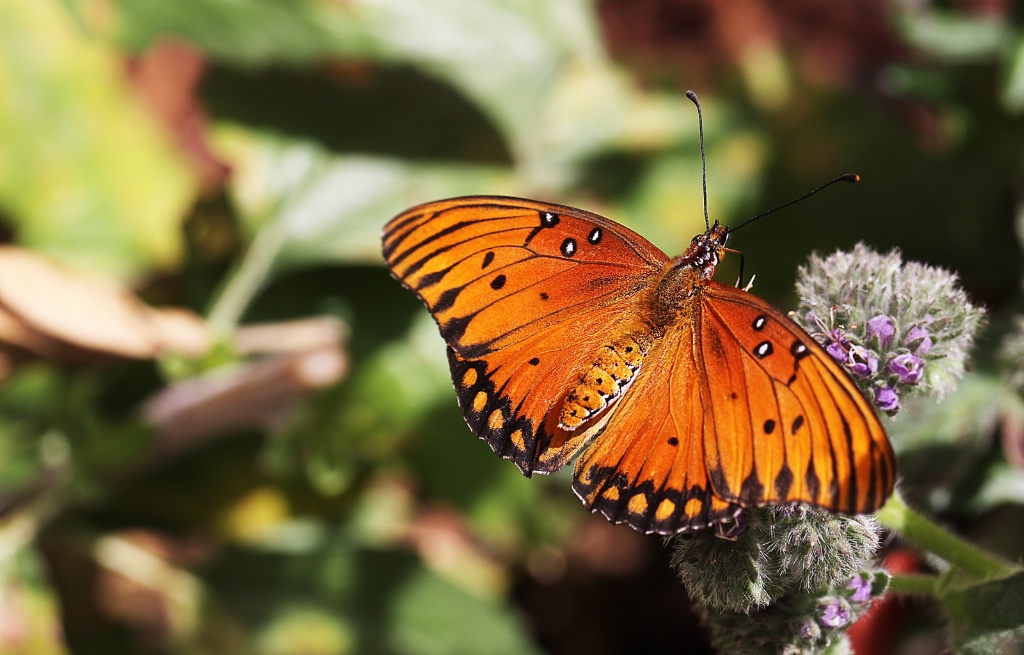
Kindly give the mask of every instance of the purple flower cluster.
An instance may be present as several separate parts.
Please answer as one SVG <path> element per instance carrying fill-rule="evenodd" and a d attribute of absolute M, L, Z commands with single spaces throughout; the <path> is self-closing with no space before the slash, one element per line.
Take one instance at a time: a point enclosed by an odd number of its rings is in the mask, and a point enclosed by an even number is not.
<path fill-rule="evenodd" d="M 874 379 L 872 397 L 876 406 L 883 411 L 893 413 L 899 410 L 899 393 L 901 387 L 916 385 L 923 377 L 924 363 L 921 357 L 932 348 L 933 343 L 926 323 L 913 326 L 897 340 L 900 331 L 895 319 L 889 315 L 879 314 L 867 321 L 865 345 L 860 345 L 841 329 L 833 328 L 826 331 L 829 341 L 825 349 L 833 359 L 844 366 L 855 379 Z"/>
<path fill-rule="evenodd" d="M 829 594 L 818 599 L 813 615 L 796 625 L 796 632 L 799 638 L 808 643 L 818 643 L 828 640 L 829 633 L 845 630 L 869 608 L 875 595 L 880 594 L 884 589 L 874 590 L 873 576 L 868 572 L 861 572 L 854 576 L 842 590 L 835 589 Z"/>

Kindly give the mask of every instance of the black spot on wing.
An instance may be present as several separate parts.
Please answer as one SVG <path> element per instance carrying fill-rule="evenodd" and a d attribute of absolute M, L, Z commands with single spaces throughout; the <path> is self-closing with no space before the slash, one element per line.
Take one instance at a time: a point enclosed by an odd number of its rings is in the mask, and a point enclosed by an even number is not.
<path fill-rule="evenodd" d="M 790 351 L 792 355 L 797 362 L 811 353 L 808 348 L 804 343 L 799 340 L 794 340 L 791 346 Z"/>
<path fill-rule="evenodd" d="M 493 251 L 488 251 L 485 255 L 480 269 L 486 269 L 494 260 L 495 256 Z"/>
<path fill-rule="evenodd" d="M 507 279 L 504 274 L 500 274 L 491 280 L 490 286 L 494 290 L 500 290 L 505 284 Z"/>
<path fill-rule="evenodd" d="M 773 433 L 776 427 L 776 423 L 773 419 L 769 419 L 764 422 L 763 427 L 764 432 L 769 435 Z"/>
<path fill-rule="evenodd" d="M 574 256 L 577 252 L 577 246 L 576 241 L 572 238 L 566 238 L 562 243 L 560 247 L 560 251 L 562 255 L 566 257 L 570 257 Z"/>
<path fill-rule="evenodd" d="M 539 216 L 539 225 L 531 231 L 524 241 L 524 246 L 528 246 L 533 239 L 543 230 L 553 228 L 560 223 L 560 219 L 558 215 L 550 211 L 542 210 L 538 212 Z"/>
<path fill-rule="evenodd" d="M 770 341 L 766 340 L 756 346 L 753 351 L 755 356 L 759 359 L 763 359 L 773 354 L 773 347 Z"/>
<path fill-rule="evenodd" d="M 805 420 L 803 415 L 798 415 L 793 421 L 791 427 L 791 435 L 796 435 L 796 434 L 804 424 Z"/>

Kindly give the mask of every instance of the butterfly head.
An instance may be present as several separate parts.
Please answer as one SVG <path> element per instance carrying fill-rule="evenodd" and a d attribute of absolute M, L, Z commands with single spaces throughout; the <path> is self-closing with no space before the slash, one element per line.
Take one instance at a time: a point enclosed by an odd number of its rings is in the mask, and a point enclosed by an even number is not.
<path fill-rule="evenodd" d="M 707 280 L 711 278 L 716 267 L 724 256 L 726 251 L 726 245 L 729 235 L 729 230 L 717 221 L 704 233 L 698 234 L 693 238 L 689 247 L 679 258 L 679 266 L 685 266 L 697 271 L 701 280 Z"/>

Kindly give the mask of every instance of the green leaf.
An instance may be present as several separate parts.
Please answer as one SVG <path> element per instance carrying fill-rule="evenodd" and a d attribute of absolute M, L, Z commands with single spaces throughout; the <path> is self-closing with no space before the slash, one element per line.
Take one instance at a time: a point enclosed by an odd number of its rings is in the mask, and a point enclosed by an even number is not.
<path fill-rule="evenodd" d="M 1024 571 L 1017 571 L 1009 576 L 956 588 L 950 591 L 939 591 L 952 619 L 961 622 L 967 621 L 973 628 L 983 631 L 991 631 L 1011 629 L 1024 625 Z"/>
<path fill-rule="evenodd" d="M 897 25 L 908 43 L 933 55 L 960 62 L 994 57 L 1010 35 L 1010 25 L 997 16 L 973 15 L 963 12 L 925 10 L 906 12 L 898 17 Z"/>
<path fill-rule="evenodd" d="M 522 620 L 512 609 L 502 603 L 474 596 L 426 569 L 413 574 L 399 590 L 392 612 L 393 631 L 388 640 L 393 652 L 405 655 L 474 655 L 478 653 L 524 655 L 539 652 L 526 636 Z"/>
<path fill-rule="evenodd" d="M 276 264 L 307 265 L 335 262 L 377 262 L 380 258 L 380 232 L 386 221 L 415 202 L 510 187 L 508 168 L 474 165 L 416 164 L 388 158 L 365 156 L 337 156 L 312 143 L 259 135 L 232 129 L 223 131 L 221 140 L 236 170 L 231 189 L 244 222 L 257 239 L 259 230 L 273 230 L 278 244 Z"/>
<path fill-rule="evenodd" d="M 1018 37 L 1010 52 L 1007 63 L 1006 79 L 1002 93 L 1002 101 L 1005 108 L 1012 113 L 1019 114 L 1024 108 L 1024 38 Z"/>
<path fill-rule="evenodd" d="M 197 183 L 163 130 L 127 86 L 123 62 L 116 53 L 82 34 L 68 13 L 52 2 L 24 2 L 0 0 L 0 131 L 4 141 L 0 153 L 0 201 L 22 244 L 50 252 L 89 268 L 130 277 L 155 266 L 165 266 L 176 260 L 180 250 L 179 225 L 194 197 Z"/>
<path fill-rule="evenodd" d="M 939 593 L 949 617 L 951 639 L 959 653 L 990 653 L 1005 652 L 1002 648 L 1015 636 L 1019 639 L 1024 633 L 1024 571 L 1018 571 L 1008 576 L 984 582 L 960 586 L 954 584 Z"/>

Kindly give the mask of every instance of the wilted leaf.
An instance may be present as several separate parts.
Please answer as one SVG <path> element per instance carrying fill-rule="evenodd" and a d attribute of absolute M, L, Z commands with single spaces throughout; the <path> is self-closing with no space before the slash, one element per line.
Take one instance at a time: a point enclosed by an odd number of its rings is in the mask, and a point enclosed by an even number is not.
<path fill-rule="evenodd" d="M 0 341 L 29 350 L 39 355 L 60 360 L 81 360 L 102 355 L 141 358 L 152 358 L 169 351 L 196 356 L 209 348 L 210 340 L 203 322 L 192 313 L 182 309 L 154 310 L 143 303 L 126 288 L 109 278 L 71 271 L 33 252 L 15 247 L 0 247 Z"/>

